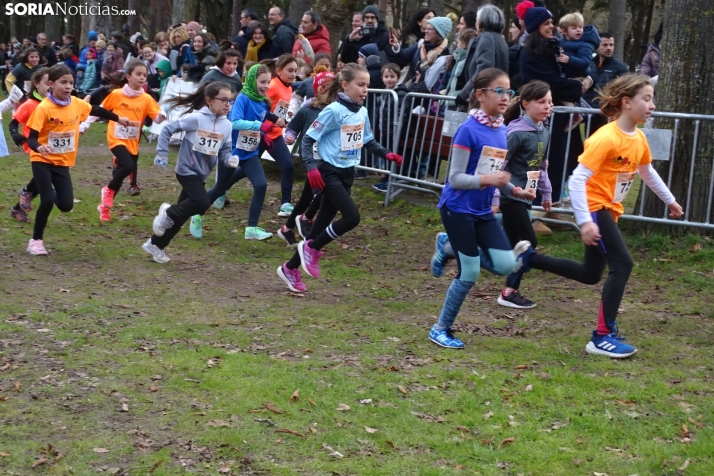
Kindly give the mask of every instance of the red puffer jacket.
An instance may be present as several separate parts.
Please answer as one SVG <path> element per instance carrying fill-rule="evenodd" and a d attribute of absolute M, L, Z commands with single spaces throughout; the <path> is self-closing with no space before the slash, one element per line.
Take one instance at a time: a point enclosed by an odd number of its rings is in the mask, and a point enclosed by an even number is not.
<path fill-rule="evenodd" d="M 329 33 L 324 25 L 320 25 L 314 32 L 304 35 L 310 44 L 315 54 L 322 53 L 332 54 L 331 50 Z M 297 52 L 303 49 L 299 39 L 296 39 L 292 52 L 293 56 L 297 56 Z"/>

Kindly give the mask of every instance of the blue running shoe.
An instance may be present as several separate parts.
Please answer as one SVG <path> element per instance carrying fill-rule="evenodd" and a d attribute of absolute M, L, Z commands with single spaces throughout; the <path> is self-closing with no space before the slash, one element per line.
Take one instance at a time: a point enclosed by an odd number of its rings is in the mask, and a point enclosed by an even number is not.
<path fill-rule="evenodd" d="M 612 358 L 625 358 L 634 354 L 638 351 L 635 347 L 623 342 L 624 339 L 612 334 L 602 336 L 593 331 L 591 340 L 586 346 L 586 352 L 593 355 L 600 355 Z"/>
<path fill-rule="evenodd" d="M 449 243 L 448 233 L 440 232 L 436 234 L 435 245 L 435 251 L 431 259 L 431 269 L 434 277 L 440 277 L 444 274 L 444 269 L 449 257 L 444 247 Z"/>
<path fill-rule="evenodd" d="M 432 327 L 429 334 L 429 340 L 430 340 L 438 345 L 446 348 L 457 349 L 462 349 L 465 347 L 463 342 L 456 338 L 455 337 L 451 329 L 441 330 L 437 330 L 433 327 Z"/>
<path fill-rule="evenodd" d="M 211 206 L 216 209 L 220 210 L 223 209 L 226 203 L 227 198 L 225 193 L 224 195 L 219 197 L 215 200 Z"/>

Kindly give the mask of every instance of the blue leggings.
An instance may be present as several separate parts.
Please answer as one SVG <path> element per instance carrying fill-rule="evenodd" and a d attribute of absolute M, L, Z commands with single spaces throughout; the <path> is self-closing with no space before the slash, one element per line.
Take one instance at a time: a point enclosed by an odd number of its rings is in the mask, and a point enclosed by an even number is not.
<path fill-rule="evenodd" d="M 226 192 L 230 185 L 235 183 L 242 178 L 247 177 L 250 181 L 253 187 L 253 195 L 250 203 L 247 227 L 253 227 L 257 226 L 267 190 L 267 183 L 259 156 L 260 155 L 256 155 L 248 159 L 241 160 L 239 165 L 236 169 L 232 169 L 224 165 L 223 161 L 219 160 L 217 165 L 216 180 L 215 186 L 208 191 L 208 195 L 209 203 L 213 203 L 217 198 L 223 196 Z"/>
<path fill-rule="evenodd" d="M 458 273 L 456 278 L 450 286 L 436 328 L 439 330 L 450 329 L 468 293 L 479 277 L 481 267 L 497 275 L 506 275 L 512 272 L 515 264 L 515 258 L 508 240 L 493 214 L 475 215 L 453 212 L 444 205 L 441 209 L 442 220 L 458 263 Z"/>
<path fill-rule="evenodd" d="M 294 179 L 294 163 L 289 149 L 285 143 L 284 138 L 281 136 L 273 140 L 273 149 L 269 152 L 281 170 L 281 203 L 292 203 L 292 191 Z M 231 188 L 236 182 L 246 175 L 235 174 L 227 186 L 227 190 Z M 265 143 L 261 140 L 260 144 L 258 157 L 260 157 L 266 149 Z"/>

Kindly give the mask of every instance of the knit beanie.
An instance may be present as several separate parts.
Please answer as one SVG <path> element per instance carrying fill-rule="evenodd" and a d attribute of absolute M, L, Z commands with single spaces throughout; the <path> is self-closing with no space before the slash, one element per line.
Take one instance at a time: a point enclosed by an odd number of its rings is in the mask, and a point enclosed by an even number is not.
<path fill-rule="evenodd" d="M 106 47 L 106 42 L 103 40 L 97 40 L 95 44 L 95 48 L 100 48 L 105 49 Z"/>
<path fill-rule="evenodd" d="M 452 31 L 453 24 L 450 18 L 444 17 L 434 17 L 430 19 L 429 18 L 428 23 L 431 24 L 442 39 L 446 39 Z"/>
<path fill-rule="evenodd" d="M 318 73 L 313 80 L 313 88 L 315 95 L 317 95 L 319 86 L 324 84 L 331 79 L 335 77 L 334 73 L 327 71 Z"/>
<path fill-rule="evenodd" d="M 368 5 L 363 9 L 362 14 L 363 20 L 365 15 L 369 14 L 373 14 L 377 17 L 377 21 L 381 20 L 380 16 L 380 12 L 378 8 L 374 5 Z"/>
<path fill-rule="evenodd" d="M 89 31 L 87 38 L 87 41 L 95 41 L 98 39 L 98 35 L 96 31 Z"/>
<path fill-rule="evenodd" d="M 198 22 L 194 21 L 190 21 L 186 26 L 187 29 L 192 29 L 198 33 L 201 33 L 202 31 L 201 26 Z"/>
<path fill-rule="evenodd" d="M 547 9 L 543 7 L 533 7 L 528 9 L 525 15 L 524 21 L 526 26 L 526 30 L 529 34 L 537 30 L 540 26 L 542 24 L 549 19 L 553 19 L 554 18 L 551 12 Z"/>
<path fill-rule="evenodd" d="M 379 50 L 377 44 L 373 43 L 370 43 L 363 46 L 358 50 L 358 54 L 366 58 L 367 57 L 373 55 L 377 55 L 379 54 Z"/>

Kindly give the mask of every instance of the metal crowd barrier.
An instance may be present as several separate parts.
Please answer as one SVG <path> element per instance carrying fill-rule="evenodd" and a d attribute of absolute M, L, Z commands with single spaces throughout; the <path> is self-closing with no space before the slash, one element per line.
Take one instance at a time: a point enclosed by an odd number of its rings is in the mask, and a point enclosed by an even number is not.
<path fill-rule="evenodd" d="M 395 143 L 398 137 L 397 133 L 398 125 L 399 101 L 396 92 L 392 90 L 368 89 L 368 94 L 365 103 L 372 128 L 374 137 L 377 142 L 391 151 L 395 150 Z M 361 164 L 355 168 L 368 172 L 390 175 L 391 171 L 390 164 L 385 160 L 367 152 L 363 148 Z"/>

